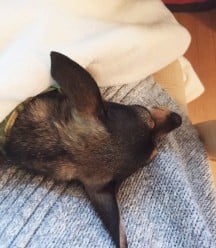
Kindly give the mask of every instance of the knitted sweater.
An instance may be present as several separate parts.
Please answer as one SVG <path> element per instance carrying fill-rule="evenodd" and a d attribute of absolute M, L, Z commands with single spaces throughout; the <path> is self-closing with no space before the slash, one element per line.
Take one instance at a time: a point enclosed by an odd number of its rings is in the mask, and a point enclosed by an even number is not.
<path fill-rule="evenodd" d="M 187 118 L 173 101 L 154 81 L 150 78 L 135 84 L 117 86 L 101 89 L 105 98 L 124 103 L 133 103 L 145 105 L 164 105 L 180 113 L 183 117 L 183 123 L 180 128 L 172 132 L 158 145 L 159 153 L 154 161 L 148 166 L 138 171 L 124 182 L 118 194 L 118 199 L 121 213 L 128 239 L 129 247 L 134 248 L 199 248 L 211 248 L 216 247 L 216 196 L 206 155 L 203 146 L 199 140 L 196 132 Z M 14 167 L 0 169 L 0 247 L 18 247 L 45 248 L 58 247 L 71 248 L 114 247 L 112 242 L 88 200 L 81 185 L 77 183 L 63 184 L 57 184 L 50 179 L 34 175 Z"/>

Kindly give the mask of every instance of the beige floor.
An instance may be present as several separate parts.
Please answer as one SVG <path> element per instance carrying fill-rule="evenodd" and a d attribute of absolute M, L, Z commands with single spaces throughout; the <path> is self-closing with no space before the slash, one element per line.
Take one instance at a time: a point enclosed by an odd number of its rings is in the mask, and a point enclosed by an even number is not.
<path fill-rule="evenodd" d="M 196 13 L 176 13 L 175 15 L 178 21 L 184 25 L 190 32 L 192 36 L 192 42 L 190 47 L 186 54 L 186 56 L 190 61 L 198 74 L 203 83 L 205 87 L 205 93 L 200 97 L 191 103 L 189 105 L 189 114 L 191 119 L 193 123 L 196 123 L 208 120 L 216 119 L 216 10 L 211 11 Z M 216 161 L 211 163 L 211 167 L 214 177 L 216 184 Z"/>

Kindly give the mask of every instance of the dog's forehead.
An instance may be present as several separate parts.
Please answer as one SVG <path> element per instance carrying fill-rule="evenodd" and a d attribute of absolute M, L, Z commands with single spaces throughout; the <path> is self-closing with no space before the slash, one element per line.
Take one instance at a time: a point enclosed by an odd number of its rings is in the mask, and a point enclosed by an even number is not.
<path fill-rule="evenodd" d="M 140 117 L 144 119 L 142 120 L 147 119 L 150 117 L 151 117 L 150 112 L 147 107 L 146 107 L 139 105 L 131 105 L 134 110 L 138 115 Z"/>
<path fill-rule="evenodd" d="M 120 133 L 131 132 L 131 131 L 139 133 L 142 132 L 146 132 L 154 127 L 154 121 L 153 121 L 149 110 L 145 107 L 138 105 L 133 104 L 129 105 L 125 105 L 111 102 L 106 102 L 105 104 L 105 108 L 107 112 L 106 119 L 106 125 L 112 130 L 119 131 Z"/>
<path fill-rule="evenodd" d="M 132 105 L 132 106 L 134 110 L 137 114 L 140 119 L 146 124 L 147 124 L 148 127 L 152 129 L 153 127 L 154 129 L 155 124 L 153 118 L 152 120 L 152 116 L 148 108 L 140 105 Z"/>

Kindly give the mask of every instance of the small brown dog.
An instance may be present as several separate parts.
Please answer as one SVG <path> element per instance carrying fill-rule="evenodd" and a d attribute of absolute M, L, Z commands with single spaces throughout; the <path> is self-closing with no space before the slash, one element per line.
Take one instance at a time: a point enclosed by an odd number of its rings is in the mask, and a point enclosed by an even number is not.
<path fill-rule="evenodd" d="M 79 180 L 83 185 L 94 207 L 117 247 L 126 248 L 127 244 L 126 236 L 120 221 L 119 211 L 116 198 L 116 193 L 121 182 L 137 170 L 151 161 L 156 153 L 156 142 L 158 138 L 181 125 L 181 117 L 177 114 L 164 109 L 154 108 L 150 111 L 143 106 L 133 105 L 128 106 L 103 100 L 96 82 L 86 70 L 67 57 L 57 52 L 51 52 L 51 74 L 53 78 L 60 86 L 60 90 L 53 90 L 39 95 L 24 103 L 24 108 L 19 114 L 6 139 L 4 149 L 9 163 L 51 176 L 56 179 L 64 181 Z"/>

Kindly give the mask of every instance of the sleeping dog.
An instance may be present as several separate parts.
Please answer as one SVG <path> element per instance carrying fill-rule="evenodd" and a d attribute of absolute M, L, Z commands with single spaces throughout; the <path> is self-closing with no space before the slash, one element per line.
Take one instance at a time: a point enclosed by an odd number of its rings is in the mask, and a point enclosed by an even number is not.
<path fill-rule="evenodd" d="M 98 87 L 91 75 L 82 67 L 67 57 L 57 52 L 51 52 L 51 75 L 61 88 L 42 93 L 26 101 L 10 127 L 7 131 L 4 146 L 5 159 L 8 163 L 23 167 L 52 177 L 57 180 L 64 181 L 78 180 L 82 183 L 96 211 L 117 247 L 127 248 L 127 239 L 120 218 L 116 196 L 120 183 L 140 168 L 149 163 L 157 154 L 156 145 L 158 139 L 181 125 L 181 117 L 175 113 L 163 108 L 154 107 L 150 109 L 137 105 L 124 105 L 103 100 Z"/>

